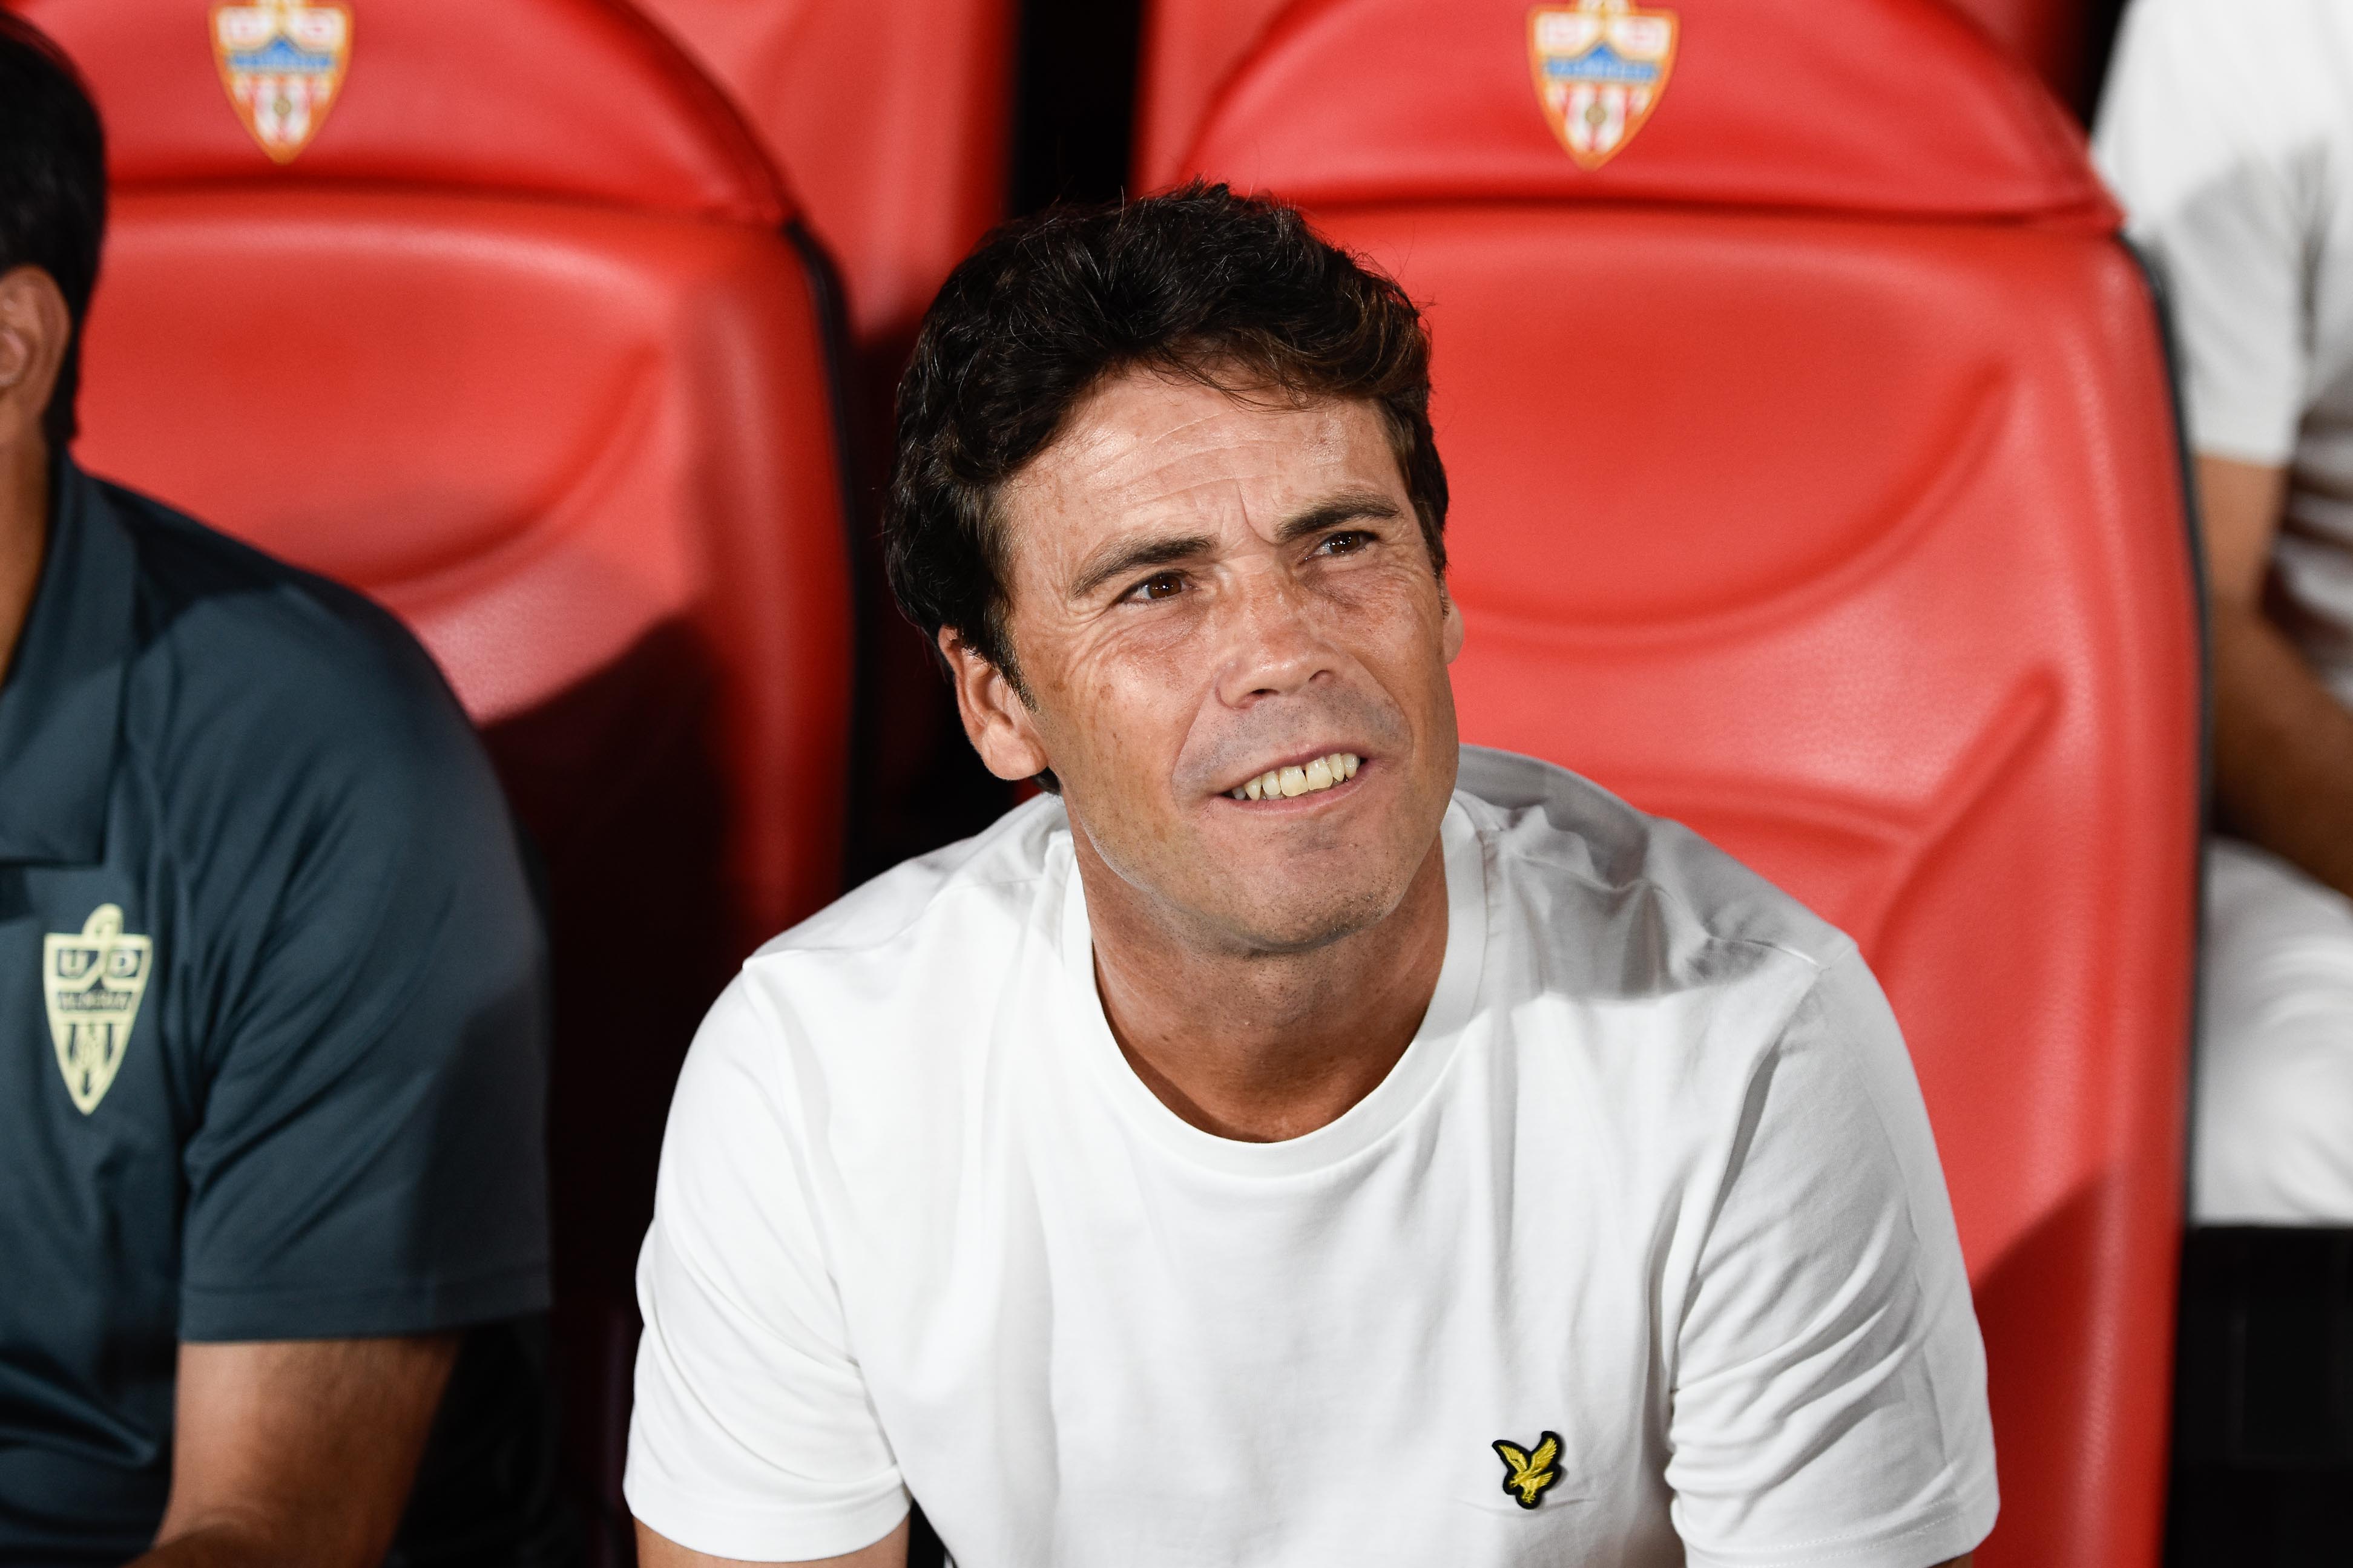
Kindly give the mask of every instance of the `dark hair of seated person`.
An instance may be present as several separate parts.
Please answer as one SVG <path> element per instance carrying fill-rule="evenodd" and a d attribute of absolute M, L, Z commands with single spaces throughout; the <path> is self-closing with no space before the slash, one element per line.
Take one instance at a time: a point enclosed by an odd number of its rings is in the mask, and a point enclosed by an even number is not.
<path fill-rule="evenodd" d="M 1072 409 L 1104 380 L 1138 366 L 1191 379 L 1239 396 L 1367 400 L 1378 406 L 1435 567 L 1443 574 L 1447 483 L 1430 423 L 1430 346 L 1418 311 L 1397 284 L 1318 237 L 1296 210 L 1198 182 L 1168 194 L 1106 206 L 1063 206 L 1001 226 L 952 273 L 925 317 L 898 400 L 895 459 L 883 526 L 890 584 L 903 613 L 934 642 L 946 626 L 1028 698 L 1007 637 L 1006 546 L 997 502 L 1002 487 L 1051 441 Z"/>
<path fill-rule="evenodd" d="M 97 279 L 107 204 L 104 140 L 99 116 L 75 68 L 47 38 L 22 20 L 0 10 L 0 275 L 27 266 L 42 269 L 55 281 L 67 305 L 73 331 L 44 416 L 44 434 L 53 453 L 77 435 L 76 404 L 83 325 Z"/>

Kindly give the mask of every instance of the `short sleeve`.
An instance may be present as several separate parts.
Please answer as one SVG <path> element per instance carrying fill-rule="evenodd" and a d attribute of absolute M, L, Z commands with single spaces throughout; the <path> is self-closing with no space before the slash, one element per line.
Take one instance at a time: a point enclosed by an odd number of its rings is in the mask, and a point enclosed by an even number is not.
<path fill-rule="evenodd" d="M 544 940 L 501 794 L 470 728 L 425 658 L 396 627 L 363 619 L 362 638 L 325 634 L 305 690 L 272 689 L 222 705 L 215 742 L 172 784 L 181 833 L 204 847 L 189 899 L 210 917 L 205 1079 L 199 1118 L 185 1143 L 182 1339 L 200 1342 L 401 1335 L 434 1331 L 544 1310 L 549 1300 L 544 1118 L 547 1062 Z"/>
<path fill-rule="evenodd" d="M 1668 1479 L 1674 1523 L 1698 1568 L 1836 1564 L 1843 1568 L 1925 1568 L 1971 1551 L 1992 1527 L 1997 1500 L 1983 1352 L 1952 1217 L 1924 1107 L 1893 1016 L 1860 958 L 1852 953 L 1826 969 L 1749 1083 L 1740 1125 L 1674 1342 Z"/>
<path fill-rule="evenodd" d="M 2314 235 L 2313 181 L 2325 138 L 2301 128 L 2294 76 L 2265 57 L 2294 47 L 2283 37 L 2280 7 L 2255 5 L 2226 25 L 2211 5 L 2139 0 L 2126 16 L 2098 119 L 2094 148 L 2104 174 L 2127 213 L 2129 234 L 2152 258 L 2169 293 L 2181 357 L 2190 443 L 2201 452 L 2269 466 L 2288 461 L 2311 390 L 2311 340 L 2306 272 Z"/>
<path fill-rule="evenodd" d="M 813 1203 L 805 1128 L 817 1115 L 790 1079 L 785 1026 L 740 976 L 706 1018 L 681 1074 L 664 1142 L 654 1219 L 640 1258 L 638 1289 L 646 1328 L 639 1347 L 624 1494 L 636 1518 L 668 1539 L 703 1553 L 760 1563 L 797 1563 L 848 1553 L 884 1537 L 908 1511 L 909 1498 L 848 1343 L 845 1321 Z"/>

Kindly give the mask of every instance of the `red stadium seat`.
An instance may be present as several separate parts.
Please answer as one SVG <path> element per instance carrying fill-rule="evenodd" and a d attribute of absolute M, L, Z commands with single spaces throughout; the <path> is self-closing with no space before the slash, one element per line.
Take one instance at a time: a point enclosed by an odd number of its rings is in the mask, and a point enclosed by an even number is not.
<path fill-rule="evenodd" d="M 1015 8 L 1012 0 L 645 0 L 641 8 L 677 36 L 733 97 L 772 154 L 791 174 L 809 223 L 843 270 L 852 331 L 861 346 L 872 346 L 886 383 L 894 379 L 921 315 L 952 267 L 1004 213 L 1008 176 Z"/>
<path fill-rule="evenodd" d="M 2156 310 L 2071 123 L 2022 69 L 1931 0 L 1675 0 L 1673 17 L 1572 0 L 1532 13 L 1525 0 L 1311 0 L 1288 11 L 1234 73 L 1190 143 L 1188 169 L 1285 196 L 1427 302 L 1435 345 L 1437 429 L 1452 479 L 1451 581 L 1470 631 L 1455 676 L 1465 738 L 1551 757 L 1712 837 L 1858 937 L 1905 1026 L 1943 1153 L 1988 1344 L 2004 1508 L 1980 1564 L 2149 1568 L 2158 1558 L 2180 1194 L 2199 803 L 2200 658 L 2177 436 Z"/>
<path fill-rule="evenodd" d="M 1175 174 L 1220 86 L 1291 0 L 1143 0 L 1143 23 L 1132 163 L 1136 187 L 1146 191 L 1166 185 Z"/>
<path fill-rule="evenodd" d="M 842 477 L 818 300 L 780 179 L 721 95 L 655 28 L 607 0 L 407 0 L 351 16 L 338 77 L 331 7 L 307 6 L 311 52 L 259 84 L 216 58 L 206 0 L 11 0 L 81 64 L 108 121 L 115 205 L 86 353 L 84 463 L 380 598 L 417 629 L 476 719 L 546 863 L 558 985 L 554 1137 L 561 1342 L 574 1370 L 567 1422 L 602 1484 L 617 1486 L 632 1258 L 650 1211 L 652 1165 L 671 1079 L 700 1013 L 749 949 L 838 891 L 850 667 Z M 266 134 L 248 130 L 240 87 Z"/>
<path fill-rule="evenodd" d="M 890 442 L 892 399 L 923 312 L 955 264 L 1005 214 L 1011 157 L 1011 100 L 1018 7 L 1014 0 L 642 0 L 641 9 L 670 31 L 723 84 L 792 182 L 808 223 L 839 267 L 851 334 L 849 407 L 860 496 L 878 493 Z M 864 552 L 854 564 L 861 618 L 860 769 L 852 828 L 860 870 L 872 869 L 984 826 L 1008 802 L 975 763 L 928 648 L 896 613 L 876 557 Z"/>
<path fill-rule="evenodd" d="M 1144 0 L 1145 16 L 1133 165 L 1139 189 L 1156 189 L 1171 179 L 1223 82 L 1293 0 Z M 2094 10 L 2112 23 L 2115 0 L 1949 0 L 2014 53 L 2032 65 L 2062 100 L 2081 110 L 2088 107 L 2091 40 Z M 1915 65 L 1907 56 L 1894 55 L 1881 63 L 1894 85 L 1912 79 Z"/>
<path fill-rule="evenodd" d="M 2094 34 L 2112 28 L 2118 6 L 2116 0 L 1949 0 L 2019 58 L 2029 64 L 2061 100 L 2084 113 L 2090 108 Z"/>

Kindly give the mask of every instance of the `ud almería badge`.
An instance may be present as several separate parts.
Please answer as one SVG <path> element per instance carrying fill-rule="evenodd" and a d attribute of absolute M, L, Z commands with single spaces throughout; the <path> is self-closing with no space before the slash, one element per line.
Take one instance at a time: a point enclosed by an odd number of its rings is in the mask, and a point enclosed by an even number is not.
<path fill-rule="evenodd" d="M 117 1076 L 153 967 L 153 939 L 124 931 L 121 908 L 108 902 L 91 912 L 79 933 L 45 934 L 41 981 L 58 1064 L 73 1102 L 85 1116 L 94 1111 Z"/>
<path fill-rule="evenodd" d="M 1536 92 L 1546 121 L 1572 159 L 1588 171 L 1600 167 L 1630 142 L 1659 103 L 1673 63 L 1679 26 L 1674 12 L 1634 8 L 1624 0 L 1581 0 L 1574 6 L 1541 6 L 1529 13 L 1529 49 Z"/>
<path fill-rule="evenodd" d="M 311 5 L 302 0 L 264 0 L 259 4 L 217 5 L 210 11 L 214 56 L 230 101 L 251 137 L 272 160 L 283 164 L 297 157 L 318 132 L 341 87 L 350 58 L 353 13 L 344 5 Z"/>

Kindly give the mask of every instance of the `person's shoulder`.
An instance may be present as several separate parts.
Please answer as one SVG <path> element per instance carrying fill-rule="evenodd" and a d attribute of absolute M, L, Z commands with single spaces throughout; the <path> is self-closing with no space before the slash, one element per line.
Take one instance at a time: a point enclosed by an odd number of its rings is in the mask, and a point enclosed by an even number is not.
<path fill-rule="evenodd" d="M 1012 942 L 1038 921 L 1057 846 L 1067 844 L 1067 818 L 1059 798 L 1042 795 L 1016 807 L 979 834 L 909 860 L 872 879 L 764 945 L 747 962 L 747 969 L 793 971 L 896 966 L 921 950 L 967 953 Z"/>
<path fill-rule="evenodd" d="M 1801 975 L 1818 973 L 1852 952 L 1852 940 L 1788 893 L 1682 824 L 1642 812 L 1590 780 L 1547 763 L 1509 752 L 1466 745 L 1457 785 L 1502 882 L 1502 892 L 1560 973 L 1597 985 L 1641 986 L 1659 994 L 1687 984 L 1717 984 L 1744 967 L 1795 967 Z"/>
<path fill-rule="evenodd" d="M 392 614 L 357 591 L 275 557 L 157 500 L 106 480 L 93 483 L 131 541 L 139 562 L 139 637 L 142 652 L 161 648 L 203 657 L 186 674 L 216 674 L 227 683 L 267 690 L 296 686 L 367 704 L 445 690 L 438 671 L 417 640 Z"/>
<path fill-rule="evenodd" d="M 2223 8 L 2202 0 L 2135 0 L 2123 17 L 2094 131 L 2094 150 L 2103 173 L 2139 221 L 2163 207 L 2194 197 L 2208 181 L 2243 177 L 2246 163 L 2266 163 L 2307 151 L 2345 122 L 2346 110 L 2337 82 L 2353 60 L 2353 25 L 2335 0 L 2243 0 Z"/>
<path fill-rule="evenodd" d="M 979 835 L 903 863 L 862 885 L 756 950 L 707 1017 L 695 1054 L 712 1058 L 711 1071 L 742 1072 L 765 1082 L 778 1071 L 807 1085 L 822 1080 L 844 1101 L 889 1106 L 892 1124 L 951 1107 L 986 1046 L 989 1031 L 974 1026 L 997 1016 L 1007 987 L 1035 983 L 1037 952 L 1055 942 L 1063 901 L 1053 894 L 1074 874 L 1060 801 L 1044 796 L 1020 805 Z"/>
<path fill-rule="evenodd" d="M 1850 1087 L 1908 1081 L 1909 1058 L 1854 941 L 1791 896 L 1679 823 L 1644 813 L 1586 779 L 1532 759 L 1466 748 L 1457 796 L 1478 830 L 1489 873 L 1491 994 L 1520 1014 L 1514 1048 L 1534 1059 L 1521 1081 L 1546 1113 L 1576 1118 L 1627 1172 L 1646 1172 L 1657 1193 L 1677 1192 L 1687 1176 L 1717 1167 L 1744 1121 L 1752 1089 L 1794 1051 Z M 1589 1107 L 1611 1108 L 1596 1124 Z"/>
<path fill-rule="evenodd" d="M 2277 68 L 2292 64 L 2300 50 L 2327 39 L 2337 0 L 2235 0 L 2229 7 L 2218 7 L 2209 0 L 2132 0 L 2120 23 L 2118 68 L 2126 70 L 2144 68 L 2153 59 L 2182 56 L 2208 60 L 2222 69 L 2248 64 Z M 2137 52 L 2145 46 L 2154 46 L 2163 53 L 2153 58 Z"/>
<path fill-rule="evenodd" d="M 249 778 L 271 774 L 313 777 L 325 789 L 349 784 L 446 784 L 451 773 L 481 777 L 478 742 L 431 656 L 391 613 L 356 591 L 271 556 L 153 499 L 112 483 L 94 481 L 97 495 L 131 542 L 137 563 L 132 668 L 132 740 L 177 779 L 218 770 Z"/>

